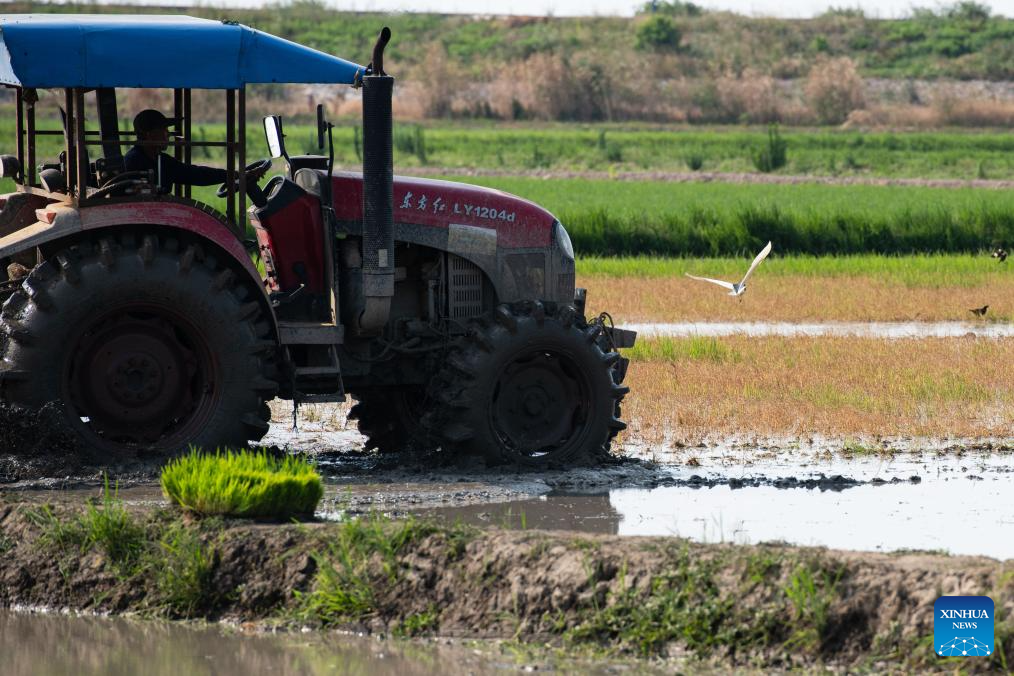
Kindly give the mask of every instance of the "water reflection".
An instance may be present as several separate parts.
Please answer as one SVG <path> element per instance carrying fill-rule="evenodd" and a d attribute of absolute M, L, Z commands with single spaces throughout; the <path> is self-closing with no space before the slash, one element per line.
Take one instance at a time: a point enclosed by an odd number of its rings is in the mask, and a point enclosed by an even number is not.
<path fill-rule="evenodd" d="M 424 512 L 428 515 L 447 522 L 459 521 L 468 524 L 482 526 L 496 526 L 515 529 L 580 530 L 584 532 L 603 534 L 618 534 L 622 516 L 612 505 L 609 493 L 589 494 L 554 492 L 551 499 L 547 496 L 501 503 L 435 508 Z"/>
<path fill-rule="evenodd" d="M 293 635 L 265 635 L 153 621 L 133 621 L 125 619 L 12 612 L 0 612 L 1 673 L 19 676 L 53 676 L 65 674 L 84 676 L 153 676 L 185 674 L 189 676 L 247 676 L 251 674 L 270 674 L 274 676 L 300 676 L 321 674 L 413 676 L 427 674 L 464 674 L 489 671 L 493 663 L 457 646 L 385 642 L 331 634 Z"/>
<path fill-rule="evenodd" d="M 465 507 L 449 507 L 422 511 L 445 521 L 516 528 L 560 530 L 624 535 L 679 536 L 706 542 L 764 543 L 776 542 L 870 551 L 894 551 L 902 549 L 940 550 L 955 554 L 982 555 L 1003 559 L 1014 558 L 1014 513 L 1009 498 L 1014 485 L 1014 457 L 1004 452 L 942 456 L 932 453 L 912 453 L 889 457 L 872 456 L 814 462 L 792 455 L 753 459 L 751 466 L 726 456 L 698 467 L 673 467 L 669 486 L 616 488 L 592 494 L 556 492 L 534 499 Z M 820 481 L 809 480 L 826 472 L 849 481 L 846 490 L 824 490 Z"/>

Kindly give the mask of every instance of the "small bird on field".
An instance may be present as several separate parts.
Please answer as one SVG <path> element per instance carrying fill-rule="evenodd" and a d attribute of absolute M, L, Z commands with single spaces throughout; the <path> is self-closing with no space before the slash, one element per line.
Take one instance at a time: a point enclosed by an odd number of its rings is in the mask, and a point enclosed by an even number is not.
<path fill-rule="evenodd" d="M 757 267 L 768 255 L 772 248 L 772 244 L 769 240 L 767 244 L 755 258 L 748 270 L 740 282 L 735 283 L 709 278 L 696 276 L 686 273 L 686 276 L 696 280 L 709 282 L 730 290 L 728 295 L 733 296 L 739 296 L 745 292 L 747 280 Z"/>
<path fill-rule="evenodd" d="M 988 310 L 989 306 L 988 304 L 978 308 L 969 309 L 969 311 L 979 317 L 984 317 Z"/>
<path fill-rule="evenodd" d="M 1001 248 L 997 248 L 992 254 L 992 258 L 997 258 L 999 263 L 1005 262 L 1008 256 L 1008 252 Z"/>

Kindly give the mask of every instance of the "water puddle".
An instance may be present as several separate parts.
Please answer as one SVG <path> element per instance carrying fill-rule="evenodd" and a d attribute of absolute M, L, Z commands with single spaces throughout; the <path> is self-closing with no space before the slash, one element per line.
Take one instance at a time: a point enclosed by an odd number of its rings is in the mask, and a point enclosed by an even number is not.
<path fill-rule="evenodd" d="M 952 441 L 898 442 L 900 451 L 874 446 L 847 453 L 819 438 L 793 447 L 740 441 L 683 449 L 640 449 L 656 463 L 630 462 L 608 467 L 530 474 L 397 470 L 348 475 L 325 473 L 326 492 L 316 515 L 321 520 L 337 520 L 373 512 L 399 517 L 410 514 L 478 525 L 624 535 L 681 536 L 701 541 L 752 544 L 774 542 L 868 551 L 927 550 L 1014 559 L 1014 451 L 1002 440 L 987 441 L 978 446 Z M 77 503 L 100 498 L 102 488 L 96 487 L 18 491 L 18 500 Z M 117 496 L 130 505 L 155 506 L 167 504 L 157 483 L 120 488 Z"/>
<path fill-rule="evenodd" d="M 624 324 L 623 328 L 634 330 L 642 337 L 690 337 L 694 336 L 719 337 L 739 334 L 753 336 L 817 336 L 858 337 L 891 339 L 973 337 L 1001 338 L 1014 336 L 1014 324 L 998 323 L 952 322 L 831 322 L 809 323 L 775 322 L 697 322 Z"/>
<path fill-rule="evenodd" d="M 541 496 L 506 503 L 425 509 L 423 513 L 446 521 L 531 529 L 553 529 L 624 535 L 681 536 L 701 541 L 749 544 L 776 542 L 868 551 L 929 550 L 1014 559 L 1014 504 L 1008 499 L 1014 486 L 1014 458 L 1009 454 L 972 454 L 940 457 L 935 453 L 914 453 L 888 457 L 841 458 L 817 461 L 793 453 L 739 462 L 726 452 L 709 463 L 706 458 L 700 467 L 675 467 L 653 487 L 621 487 L 605 490 L 582 491 L 563 487 Z"/>

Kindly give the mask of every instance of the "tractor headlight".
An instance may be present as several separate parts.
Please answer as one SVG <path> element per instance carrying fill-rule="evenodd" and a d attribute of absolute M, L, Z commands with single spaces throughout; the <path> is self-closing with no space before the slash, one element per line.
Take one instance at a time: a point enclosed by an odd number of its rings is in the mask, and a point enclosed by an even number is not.
<path fill-rule="evenodd" d="M 571 239 L 563 225 L 558 221 L 554 223 L 555 239 L 556 244 L 563 253 L 566 258 L 572 261 L 574 260 L 574 251 Z"/>

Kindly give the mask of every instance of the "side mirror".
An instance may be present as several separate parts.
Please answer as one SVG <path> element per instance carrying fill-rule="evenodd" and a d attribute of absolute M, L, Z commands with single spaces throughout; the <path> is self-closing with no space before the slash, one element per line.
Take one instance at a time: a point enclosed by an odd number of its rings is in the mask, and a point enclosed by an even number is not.
<path fill-rule="evenodd" d="M 280 116 L 266 116 L 263 121 L 267 144 L 272 158 L 287 157 L 284 144 L 284 135 L 282 127 L 282 121 Z"/>

